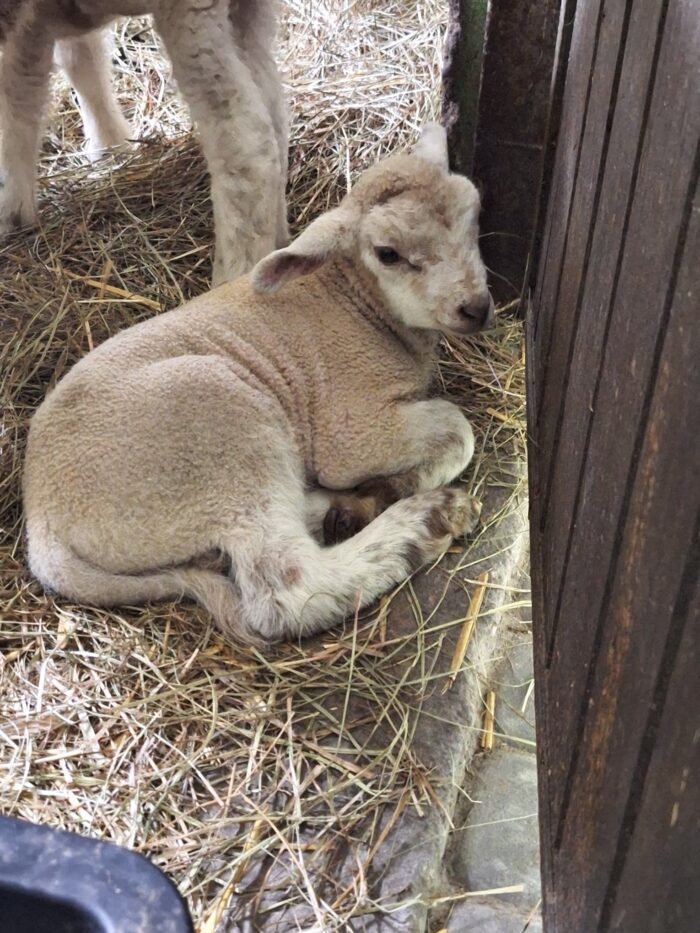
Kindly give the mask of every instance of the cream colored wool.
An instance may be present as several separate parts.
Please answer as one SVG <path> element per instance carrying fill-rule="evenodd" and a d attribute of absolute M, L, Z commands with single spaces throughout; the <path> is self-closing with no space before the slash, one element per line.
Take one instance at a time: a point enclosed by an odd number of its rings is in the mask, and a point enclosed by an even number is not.
<path fill-rule="evenodd" d="M 329 626 L 405 577 L 416 565 L 440 555 L 452 538 L 472 528 L 478 516 L 479 506 L 459 488 L 441 488 L 461 474 L 473 454 L 473 431 L 457 407 L 442 399 L 427 399 L 438 329 L 467 333 L 489 323 L 492 311 L 477 243 L 478 195 L 467 179 L 447 174 L 443 131 L 428 127 L 414 155 L 393 157 L 366 173 L 338 209 L 316 220 L 292 245 L 265 258 L 251 274 L 111 338 L 76 365 L 42 404 L 31 422 L 24 479 L 30 568 L 43 584 L 75 600 L 98 604 L 131 603 L 186 594 L 200 600 L 232 638 L 247 640 L 298 636 Z M 345 490 L 377 477 L 397 477 L 406 495 L 347 541 L 323 548 L 314 537 L 334 497 L 327 490 Z M 203 565 L 213 551 L 230 560 L 230 573 Z"/>

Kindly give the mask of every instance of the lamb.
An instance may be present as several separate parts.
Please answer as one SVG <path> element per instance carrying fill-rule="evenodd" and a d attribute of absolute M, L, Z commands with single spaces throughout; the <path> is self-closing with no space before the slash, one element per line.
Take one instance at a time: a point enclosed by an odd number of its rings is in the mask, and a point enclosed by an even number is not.
<path fill-rule="evenodd" d="M 481 507 L 460 486 L 449 487 L 472 459 L 473 429 L 458 407 L 445 399 L 428 397 L 439 330 L 468 335 L 490 324 L 494 314 L 478 246 L 479 197 L 470 180 L 448 172 L 444 129 L 428 124 L 412 153 L 394 155 L 365 172 L 339 206 L 314 221 L 289 247 L 269 254 L 247 275 L 114 336 L 77 363 L 43 402 L 31 420 L 23 486 L 30 569 L 43 585 L 74 600 L 101 606 L 189 596 L 205 606 L 228 637 L 245 642 L 301 637 L 326 628 L 373 600 L 424 562 L 437 558 L 454 538 L 474 528 Z M 317 539 L 324 528 L 337 542 L 324 547 Z"/>
<path fill-rule="evenodd" d="M 0 44 L 4 45 L 0 68 L 0 235 L 37 223 L 35 171 L 42 117 L 53 56 L 76 90 L 86 136 L 86 150 L 92 158 L 130 138 L 130 129 L 111 93 L 109 46 L 103 28 L 118 16 L 151 13 L 172 61 L 175 78 L 197 124 L 210 173 L 215 229 L 214 282 L 221 282 L 246 272 L 271 250 L 288 244 L 285 192 L 287 169 L 288 128 L 281 83 L 272 54 L 275 25 L 275 0 L 0 0 Z"/>

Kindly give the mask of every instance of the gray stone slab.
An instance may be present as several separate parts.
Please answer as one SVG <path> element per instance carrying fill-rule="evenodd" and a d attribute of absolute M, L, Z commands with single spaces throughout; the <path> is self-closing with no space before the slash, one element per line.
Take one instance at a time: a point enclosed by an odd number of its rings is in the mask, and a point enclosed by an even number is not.
<path fill-rule="evenodd" d="M 537 772 L 535 755 L 502 746 L 481 758 L 476 766 L 476 779 L 470 792 L 477 802 L 471 807 L 464 826 L 454 834 L 449 868 L 454 883 L 469 891 L 487 890 L 508 885 L 524 884 L 524 892 L 520 895 L 502 895 L 509 905 L 532 908 L 540 898 L 539 837 L 537 815 Z"/>
<path fill-rule="evenodd" d="M 531 912 L 515 912 L 502 904 L 496 904 L 489 902 L 475 902 L 470 899 L 461 903 L 452 911 L 446 926 L 448 933 L 542 933 L 542 921 L 538 911 L 535 916 L 531 916 Z"/>
<path fill-rule="evenodd" d="M 496 707 L 495 711 L 496 731 L 499 735 L 500 740 L 526 751 L 535 752 L 534 742 L 535 738 L 535 713 L 533 681 L 534 673 L 531 635 L 517 636 L 515 642 L 506 649 L 505 656 L 494 672 L 492 686 L 496 693 Z"/>

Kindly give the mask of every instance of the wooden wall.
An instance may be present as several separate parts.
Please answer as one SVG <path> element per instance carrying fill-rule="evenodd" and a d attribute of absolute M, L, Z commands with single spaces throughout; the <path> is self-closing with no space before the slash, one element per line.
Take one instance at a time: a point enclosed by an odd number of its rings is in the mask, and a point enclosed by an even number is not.
<path fill-rule="evenodd" d="M 455 0 L 449 0 L 450 19 L 445 54 L 443 120 L 448 132 L 451 168 L 471 176 L 481 189 L 483 210 L 480 223 L 482 252 L 490 272 L 490 286 L 497 301 L 506 302 L 519 297 L 526 286 L 531 265 L 532 242 L 536 235 L 542 173 L 553 142 L 549 130 L 561 0 Z M 565 40 L 569 30 L 560 30 Z"/>
<path fill-rule="evenodd" d="M 594 933 L 613 929 L 630 933 L 686 933 L 700 928 L 700 597 L 700 213 L 697 188 L 700 123 L 700 9 L 695 0 L 577 0 L 535 297 L 527 324 L 530 463 L 542 848 L 546 928 L 549 933 Z"/>

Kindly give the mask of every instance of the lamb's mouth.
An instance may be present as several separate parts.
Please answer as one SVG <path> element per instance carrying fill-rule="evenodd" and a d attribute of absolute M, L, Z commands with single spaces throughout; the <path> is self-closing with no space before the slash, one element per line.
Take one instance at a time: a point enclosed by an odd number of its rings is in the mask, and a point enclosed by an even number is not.
<path fill-rule="evenodd" d="M 440 321 L 440 329 L 446 333 L 458 336 L 472 336 L 484 330 L 488 329 L 492 326 L 492 322 L 488 321 L 483 324 L 478 324 L 472 321 L 459 320 L 457 321 L 453 320 L 448 323 Z"/>

